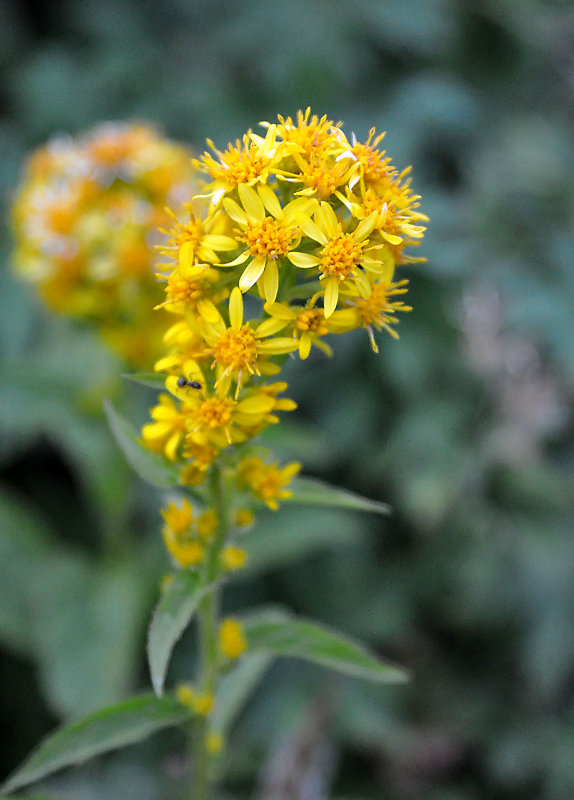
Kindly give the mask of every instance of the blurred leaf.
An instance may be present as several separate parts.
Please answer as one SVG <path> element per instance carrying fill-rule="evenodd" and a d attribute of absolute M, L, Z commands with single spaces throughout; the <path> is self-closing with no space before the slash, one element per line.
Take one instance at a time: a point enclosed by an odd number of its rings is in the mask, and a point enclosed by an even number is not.
<path fill-rule="evenodd" d="M 251 653 L 247 652 L 241 659 L 221 681 L 217 691 L 214 709 L 210 716 L 210 722 L 215 731 L 225 736 L 244 705 L 258 684 L 273 659 L 273 655 L 266 653 Z"/>
<path fill-rule="evenodd" d="M 162 391 L 165 391 L 165 376 L 159 373 L 141 373 L 127 374 L 122 374 L 122 378 L 126 379 L 145 386 Z"/>
<path fill-rule="evenodd" d="M 66 716 L 89 712 L 105 703 L 111 703 L 121 698 L 130 687 L 137 649 L 143 626 L 143 597 L 148 588 L 142 580 L 141 570 L 131 557 L 124 562 L 99 566 L 84 558 L 61 551 L 44 560 L 44 569 L 30 588 L 32 619 L 31 628 L 38 660 L 40 677 L 49 705 L 60 714 Z"/>
<path fill-rule="evenodd" d="M 317 623 L 301 619 L 295 619 L 285 612 L 277 609 L 268 610 L 264 609 L 242 619 L 242 624 L 250 651 L 264 650 L 278 656 L 295 657 L 321 664 L 341 673 L 371 681 L 383 683 L 397 683 L 407 681 L 409 677 L 406 670 L 387 663 L 352 640 Z"/>
<path fill-rule="evenodd" d="M 320 507 L 303 508 L 292 506 L 282 508 L 279 514 L 265 512 L 253 527 L 242 536 L 242 544 L 249 554 L 246 567 L 237 574 L 239 580 L 272 569 L 284 567 L 328 548 L 340 548 L 344 545 L 359 541 L 365 533 L 365 522 L 359 515 Z"/>
<path fill-rule="evenodd" d="M 1 789 L 5 792 L 11 792 L 36 781 L 64 767 L 80 763 L 97 755 L 143 740 L 156 731 L 184 722 L 190 716 L 190 712 L 171 698 L 160 699 L 147 694 L 101 710 L 77 722 L 66 726 L 47 737 L 15 773 L 6 782 Z"/>
<path fill-rule="evenodd" d="M 158 696 L 162 695 L 166 673 L 173 648 L 189 624 L 195 613 L 202 598 L 213 589 L 213 585 L 205 587 L 201 585 L 199 574 L 185 570 L 178 570 L 170 579 L 163 591 L 161 597 L 152 617 L 148 632 L 147 652 L 153 687 Z"/>
<path fill-rule="evenodd" d="M 178 485 L 179 481 L 179 474 L 177 466 L 160 455 L 149 450 L 140 443 L 139 436 L 131 426 L 114 408 L 110 401 L 105 401 L 105 410 L 111 429 L 117 441 L 128 461 L 141 478 L 154 485 L 166 488 Z"/>
<path fill-rule="evenodd" d="M 287 502 L 309 505 L 318 505 L 384 514 L 390 513 L 391 509 L 387 504 L 366 498 L 344 489 L 333 486 L 313 478 L 300 477 L 293 480 L 291 485 L 292 495 Z"/>
<path fill-rule="evenodd" d="M 3 533 L 0 537 L 0 635 L 2 642 L 20 652 L 27 653 L 35 641 L 30 597 L 31 589 L 46 569 L 46 558 L 50 551 L 49 533 L 36 516 L 17 497 L 1 490 L 0 495 L 0 529 Z"/>

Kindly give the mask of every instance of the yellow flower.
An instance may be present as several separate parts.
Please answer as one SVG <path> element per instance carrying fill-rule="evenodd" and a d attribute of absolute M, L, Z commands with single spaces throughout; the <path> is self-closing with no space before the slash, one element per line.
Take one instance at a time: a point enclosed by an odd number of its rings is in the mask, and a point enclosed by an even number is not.
<path fill-rule="evenodd" d="M 236 511 L 234 521 L 237 526 L 242 527 L 248 527 L 252 524 L 254 520 L 254 514 L 250 509 L 242 508 Z"/>
<path fill-rule="evenodd" d="M 245 565 L 247 558 L 247 554 L 245 550 L 236 547 L 232 545 L 227 545 L 221 553 L 221 564 L 226 571 L 233 571 L 241 569 Z"/>
<path fill-rule="evenodd" d="M 198 516 L 196 526 L 199 537 L 205 542 L 211 541 L 215 535 L 218 524 L 218 519 L 215 510 L 209 509 Z"/>
<path fill-rule="evenodd" d="M 256 191 L 250 186 L 243 184 L 237 187 L 241 206 L 231 198 L 225 198 L 223 204 L 228 214 L 240 227 L 240 242 L 246 243 L 246 249 L 237 258 L 223 266 L 230 267 L 248 263 L 239 280 L 239 287 L 243 293 L 247 291 L 257 282 L 262 295 L 270 303 L 274 302 L 277 296 L 279 284 L 279 266 L 284 262 L 287 255 L 299 245 L 302 233 L 302 227 L 317 205 L 316 201 L 308 198 L 295 198 L 283 208 L 275 192 L 267 185 L 259 184 Z"/>
<path fill-rule="evenodd" d="M 286 325 L 282 320 L 272 319 L 265 320 L 254 327 L 251 322 L 244 322 L 244 309 L 241 291 L 237 286 L 233 288 L 229 302 L 229 312 L 230 324 L 228 328 L 220 314 L 215 322 L 202 325 L 202 334 L 214 357 L 212 366 L 216 371 L 216 385 L 226 394 L 233 380 L 236 382 L 236 399 L 244 382 L 254 375 L 275 374 L 278 370 L 277 366 L 269 360 L 276 356 L 291 352 L 298 346 L 291 338 L 274 336 Z"/>
<path fill-rule="evenodd" d="M 180 684 L 176 690 L 176 699 L 183 705 L 201 716 L 207 717 L 210 713 L 214 704 L 214 697 L 209 693 L 198 693 L 190 684 Z"/>
<path fill-rule="evenodd" d="M 171 209 L 166 210 L 174 222 L 171 231 L 162 230 L 169 238 L 166 245 L 158 248 L 161 253 L 170 259 L 171 264 L 166 266 L 178 267 L 184 271 L 202 263 L 208 262 L 213 264 L 219 262 L 218 252 L 230 251 L 236 249 L 237 245 L 236 241 L 231 237 L 211 232 L 217 227 L 218 219 L 215 215 L 207 222 L 203 222 L 195 217 L 190 202 L 182 207 L 189 217 L 187 222 L 180 222 Z"/>
<path fill-rule="evenodd" d="M 144 425 L 142 432 L 143 443 L 149 448 L 157 452 L 162 452 L 172 461 L 176 459 L 178 449 L 186 433 L 186 416 L 179 410 L 174 402 L 168 395 L 162 394 L 159 398 L 159 404 L 151 410 L 151 415 L 155 422 Z"/>
<path fill-rule="evenodd" d="M 224 742 L 222 735 L 216 732 L 212 731 L 208 733 L 206 741 L 206 745 L 208 752 L 215 755 L 221 751 L 223 746 Z"/>
<path fill-rule="evenodd" d="M 224 656 L 230 659 L 236 659 L 247 649 L 247 643 L 245 639 L 241 625 L 238 621 L 229 618 L 222 621 L 219 631 L 219 646 L 221 651 Z"/>
<path fill-rule="evenodd" d="M 166 509 L 162 509 L 161 513 L 165 521 L 167 527 L 169 527 L 176 536 L 186 533 L 191 527 L 193 520 L 193 509 L 189 500 L 184 499 L 180 508 L 173 502 L 169 503 Z"/>
<path fill-rule="evenodd" d="M 279 506 L 278 500 L 285 500 L 292 496 L 292 492 L 285 488 L 302 467 L 298 462 L 293 462 L 280 469 L 277 464 L 267 465 L 261 458 L 249 456 L 241 460 L 238 470 L 238 476 L 240 484 L 251 489 L 254 495 L 265 503 L 271 510 L 277 510 Z"/>
<path fill-rule="evenodd" d="M 109 346 L 130 362 L 148 368 L 157 355 L 159 317 L 150 313 L 161 298 L 154 272 L 154 247 L 158 227 L 167 221 L 165 205 L 179 200 L 182 191 L 189 191 L 193 174 L 188 149 L 164 139 L 150 126 L 108 123 L 76 138 L 56 138 L 32 157 L 15 201 L 13 217 L 17 246 L 14 261 L 18 274 L 36 285 L 51 309 L 89 322 L 100 331 Z"/>
<path fill-rule="evenodd" d="M 182 402 L 182 409 L 186 427 L 186 446 L 190 448 L 194 444 L 222 449 L 231 444 L 243 442 L 261 430 L 268 424 L 278 421 L 273 412 L 279 410 L 293 410 L 297 405 L 289 399 L 277 398 L 277 394 L 285 390 L 288 384 L 280 383 L 244 390 L 241 397 L 237 400 L 227 397 L 220 386 L 214 395 L 206 390 L 202 393 L 195 391 L 188 393 L 178 386 L 177 376 L 170 376 L 166 381 L 167 389 Z"/>
<path fill-rule="evenodd" d="M 164 530 L 164 540 L 166 547 L 175 561 L 181 568 L 185 569 L 196 566 L 202 562 L 205 554 L 204 549 L 198 541 L 192 540 L 182 543 L 166 530 Z"/>
<path fill-rule="evenodd" d="M 381 246 L 370 247 L 368 237 L 373 230 L 376 218 L 376 211 L 361 221 L 355 229 L 346 233 L 332 208 L 327 202 L 322 202 L 312 221 L 304 227 L 305 234 L 322 246 L 315 255 L 297 251 L 289 254 L 288 258 L 296 267 L 307 269 L 317 269 L 325 283 L 324 296 L 324 312 L 327 319 L 334 313 L 338 302 L 340 285 L 354 284 L 361 295 L 367 298 L 370 293 L 370 283 L 365 271 L 377 274 L 385 269 L 385 261 L 376 257 Z"/>
<path fill-rule="evenodd" d="M 339 333 L 349 331 L 344 311 L 335 311 L 328 320 L 325 316 L 324 309 L 315 307 L 315 297 L 304 306 L 291 306 L 285 303 L 266 304 L 264 308 L 270 317 L 279 319 L 288 323 L 293 332 L 293 336 L 298 342 L 299 354 L 301 359 L 306 359 L 309 355 L 312 345 L 319 347 L 326 355 L 332 356 L 332 349 L 320 339 L 328 333 Z"/>
<path fill-rule="evenodd" d="M 274 160 L 277 146 L 276 141 L 276 126 L 270 125 L 264 139 L 250 131 L 244 135 L 242 140 L 237 140 L 235 145 L 230 144 L 225 152 L 218 151 L 211 140 L 207 140 L 210 147 L 216 155 L 216 160 L 207 152 L 198 160 L 193 161 L 194 166 L 208 174 L 214 181 L 209 187 L 209 192 L 202 196 L 211 197 L 212 206 L 217 206 L 224 195 L 236 189 L 241 184 L 252 186 L 260 182 L 266 183 Z"/>
<path fill-rule="evenodd" d="M 285 118 L 278 114 L 279 123 L 277 127 L 277 133 L 282 141 L 281 150 L 281 155 L 297 153 L 308 159 L 319 151 L 332 149 L 340 143 L 342 134 L 340 130 L 341 123 L 334 124 L 326 115 L 320 118 L 316 115 L 311 116 L 311 110 L 309 106 L 303 114 L 300 110 L 297 114 L 296 122 L 290 117 Z"/>
<path fill-rule="evenodd" d="M 373 352 L 378 353 L 378 347 L 374 337 L 373 327 L 378 330 L 386 330 L 393 338 L 398 339 L 398 334 L 392 326 L 397 325 L 399 321 L 396 316 L 397 311 L 407 312 L 412 310 L 411 306 L 406 305 L 401 301 L 391 301 L 390 297 L 407 293 L 408 280 L 402 280 L 391 284 L 385 281 L 378 281 L 373 284 L 370 297 L 365 299 L 357 295 L 352 303 L 354 307 L 342 311 L 341 315 L 352 314 L 352 327 L 363 327 L 367 329 Z"/>

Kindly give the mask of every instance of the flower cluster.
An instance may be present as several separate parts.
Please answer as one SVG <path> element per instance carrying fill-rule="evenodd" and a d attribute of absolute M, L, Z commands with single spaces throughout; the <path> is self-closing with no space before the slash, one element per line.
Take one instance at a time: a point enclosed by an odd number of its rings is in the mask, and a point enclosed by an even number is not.
<path fill-rule="evenodd" d="M 15 266 L 20 276 L 37 285 L 46 303 L 51 309 L 95 324 L 111 347 L 130 363 L 148 368 L 159 353 L 157 343 L 166 324 L 151 308 L 162 299 L 154 273 L 155 257 L 153 246 L 159 239 L 157 229 L 170 223 L 164 206 L 179 205 L 193 190 L 193 170 L 189 149 L 164 139 L 154 128 L 144 124 L 106 123 L 77 138 L 58 136 L 31 156 L 14 204 L 13 219 L 16 239 Z"/>
<path fill-rule="evenodd" d="M 420 244 L 426 218 L 419 210 L 419 197 L 411 189 L 408 169 L 398 172 L 380 146 L 383 137 L 372 130 L 364 143 L 346 137 L 340 124 L 315 116 L 308 110 L 294 119 L 279 117 L 277 123 L 262 123 L 264 136 L 250 131 L 221 153 L 214 147 L 192 163 L 205 178 L 202 190 L 170 213 L 172 225 L 160 250 L 166 260 L 159 268 L 166 296 L 160 306 L 176 318 L 164 335 L 165 350 L 155 369 L 165 375 L 166 393 L 162 394 L 142 432 L 143 444 L 177 464 L 182 485 L 201 491 L 215 467 L 222 470 L 243 508 L 231 507 L 233 513 L 246 515 L 262 504 L 274 510 L 292 495 L 288 485 L 300 468 L 297 462 L 281 467 L 253 448 L 252 440 L 269 425 L 278 422 L 278 412 L 294 410 L 296 404 L 283 396 L 288 384 L 278 377 L 287 356 L 307 359 L 313 346 L 329 356 L 332 352 L 324 337 L 365 328 L 374 351 L 378 350 L 375 334 L 383 329 L 395 338 L 399 312 L 411 310 L 400 298 L 407 290 L 407 280 L 394 278 L 397 266 L 422 260 L 406 253 L 409 247 Z M 206 557 L 206 537 L 192 521 L 191 505 L 163 511 L 166 521 L 165 542 L 173 558 L 181 567 L 200 568 Z M 219 565 L 228 570 L 241 567 L 246 556 L 232 544 L 229 530 L 219 545 Z"/>

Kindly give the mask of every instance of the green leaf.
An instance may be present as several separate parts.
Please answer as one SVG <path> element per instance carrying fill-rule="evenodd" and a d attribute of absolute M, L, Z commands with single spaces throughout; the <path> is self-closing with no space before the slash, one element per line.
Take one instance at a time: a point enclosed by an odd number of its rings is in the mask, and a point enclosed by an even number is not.
<path fill-rule="evenodd" d="M 128 461 L 134 469 L 143 479 L 152 484 L 161 487 L 172 487 L 179 484 L 179 474 L 177 466 L 160 455 L 149 450 L 140 443 L 138 435 L 128 422 L 118 413 L 110 402 L 106 401 L 104 405 L 109 424 L 118 444 L 123 451 Z"/>
<path fill-rule="evenodd" d="M 0 790 L 8 793 L 34 782 L 64 767 L 79 763 L 105 752 L 140 741 L 158 730 L 178 724 L 188 719 L 191 713 L 171 698 L 157 698 L 152 695 L 144 695 L 98 711 L 75 723 L 66 726 L 46 738 L 17 771 L 8 780 Z"/>
<path fill-rule="evenodd" d="M 153 687 L 158 696 L 162 695 L 165 678 L 171 654 L 176 643 L 187 627 L 196 611 L 201 600 L 207 592 L 212 590 L 213 584 L 206 587 L 200 586 L 200 577 L 195 573 L 181 570 L 175 573 L 164 590 L 152 617 L 148 632 L 148 658 Z"/>
<path fill-rule="evenodd" d="M 392 511 L 387 504 L 369 499 L 344 489 L 332 486 L 316 479 L 304 477 L 298 477 L 291 483 L 292 496 L 287 502 L 311 505 L 318 505 L 342 508 L 353 510 L 372 512 L 382 514 L 388 514 Z"/>
<path fill-rule="evenodd" d="M 264 651 L 278 656 L 295 657 L 318 663 L 344 674 L 379 683 L 392 683 L 405 682 L 409 677 L 406 670 L 387 663 L 355 641 L 312 621 L 294 618 L 281 610 L 273 609 L 269 611 L 259 612 L 247 617 L 241 621 L 250 651 Z"/>
<path fill-rule="evenodd" d="M 52 532 L 46 529 L 33 510 L 27 507 L 21 498 L 1 490 L 0 495 L 0 591 L 0 641 L 17 652 L 27 654 L 34 651 L 35 640 L 31 602 L 31 593 L 38 580 L 45 574 L 47 560 L 52 554 Z"/>
<path fill-rule="evenodd" d="M 241 659 L 221 681 L 217 691 L 214 708 L 210 716 L 210 722 L 214 730 L 224 736 L 231 726 L 249 697 L 272 661 L 273 655 L 265 652 L 253 653 L 248 652 Z"/>
<path fill-rule="evenodd" d="M 135 373 L 133 374 L 122 374 L 122 378 L 126 379 L 145 386 L 150 387 L 159 391 L 166 391 L 165 382 L 165 375 L 158 373 Z"/>
<path fill-rule="evenodd" d="M 284 567 L 322 551 L 329 549 L 338 548 L 361 541 L 367 529 L 365 517 L 324 507 L 298 507 L 293 505 L 283 508 L 279 514 L 271 512 L 263 514 L 256 524 L 242 536 L 242 545 L 247 550 L 248 558 L 245 568 L 237 573 L 237 579 L 242 580 L 270 569 L 274 570 Z"/>

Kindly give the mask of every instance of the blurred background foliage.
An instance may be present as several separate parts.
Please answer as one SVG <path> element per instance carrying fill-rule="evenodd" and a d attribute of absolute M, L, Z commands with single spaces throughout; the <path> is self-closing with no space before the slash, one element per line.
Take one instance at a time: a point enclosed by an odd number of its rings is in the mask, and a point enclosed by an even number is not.
<path fill-rule="evenodd" d="M 429 262 L 407 269 L 414 312 L 402 320 L 400 342 L 386 341 L 375 358 L 364 335 L 339 337 L 332 362 L 320 356 L 288 366 L 291 394 L 301 405 L 295 421 L 284 421 L 268 438 L 279 455 L 303 460 L 305 471 L 393 505 L 390 519 L 290 508 L 265 516 L 249 538 L 250 567 L 227 591 L 230 610 L 272 600 L 356 635 L 415 672 L 410 686 L 379 689 L 295 663 L 276 664 L 246 710 L 231 739 L 221 797 L 290 800 L 563 800 L 574 796 L 574 543 L 573 531 L 574 249 L 574 16 L 570 2 L 417 0 L 253 0 L 247 4 L 222 0 L 102 0 L 98 3 L 0 0 L 0 186 L 3 202 L 0 421 L 0 724 L 5 733 L 0 768 L 4 776 L 56 724 L 149 686 L 144 657 L 145 626 L 168 562 L 159 541 L 159 497 L 131 474 L 105 426 L 100 401 L 109 396 L 134 422 L 143 422 L 154 393 L 121 380 L 122 363 L 105 351 L 92 331 L 51 315 L 10 273 L 9 205 L 24 157 L 56 132 L 77 133 L 104 119 L 147 119 L 201 151 L 208 136 L 221 148 L 258 122 L 311 105 L 364 138 L 372 125 L 387 131 L 386 146 L 397 167 L 414 164 L 414 182 L 432 222 L 421 249 Z M 56 777 L 45 786 L 49 798 L 186 798 L 185 740 L 176 732 Z M 177 649 L 171 680 L 186 675 L 193 656 L 191 635 Z"/>

